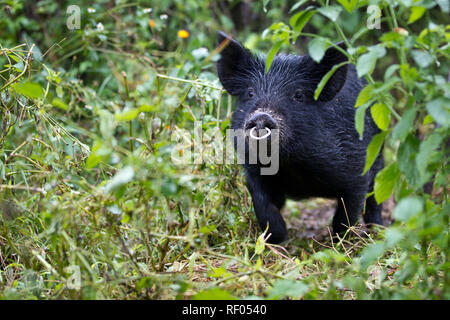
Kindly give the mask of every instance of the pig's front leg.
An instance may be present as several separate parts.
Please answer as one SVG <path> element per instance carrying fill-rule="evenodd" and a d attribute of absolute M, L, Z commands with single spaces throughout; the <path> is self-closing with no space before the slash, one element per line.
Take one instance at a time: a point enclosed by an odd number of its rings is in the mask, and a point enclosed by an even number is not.
<path fill-rule="evenodd" d="M 257 174 L 254 174 L 247 172 L 247 182 L 248 188 L 251 194 L 256 215 L 260 226 L 263 231 L 268 227 L 268 234 L 272 234 L 268 240 L 269 243 L 279 243 L 287 239 L 287 232 L 286 225 L 280 213 L 280 210 L 283 206 L 285 202 L 285 195 L 280 193 L 280 190 L 276 190 L 276 186 L 272 186 L 262 177 Z"/>

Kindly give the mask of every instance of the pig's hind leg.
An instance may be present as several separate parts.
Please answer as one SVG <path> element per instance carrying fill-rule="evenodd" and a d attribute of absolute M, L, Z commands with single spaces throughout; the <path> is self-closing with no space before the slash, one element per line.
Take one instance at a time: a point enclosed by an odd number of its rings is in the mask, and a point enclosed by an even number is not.
<path fill-rule="evenodd" d="M 351 195 L 339 197 L 337 200 L 338 202 L 337 208 L 333 220 L 333 233 L 341 233 L 347 230 L 351 226 L 355 225 L 358 221 L 361 214 L 362 213 L 365 200 L 365 193 L 354 193 Z"/>

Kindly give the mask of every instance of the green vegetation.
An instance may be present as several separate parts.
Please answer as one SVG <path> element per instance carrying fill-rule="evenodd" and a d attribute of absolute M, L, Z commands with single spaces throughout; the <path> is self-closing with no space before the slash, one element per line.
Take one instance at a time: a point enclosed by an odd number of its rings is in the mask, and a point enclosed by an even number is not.
<path fill-rule="evenodd" d="M 236 298 L 297 299 L 450 299 L 449 224 L 450 207 L 448 203 L 450 100 L 449 66 L 450 46 L 449 3 L 445 0 L 331 1 L 185 1 L 79 1 L 81 28 L 68 30 L 76 24 L 75 11 L 66 12 L 71 1 L 27 1 L 9 0 L 0 2 L 0 213 L 0 299 L 227 299 Z M 265 243 L 254 216 L 251 201 L 241 169 L 235 165 L 207 164 L 175 165 L 170 158 L 176 144 L 171 134 L 179 128 L 193 132 L 194 121 L 202 120 L 204 130 L 219 128 L 223 133 L 229 126 L 233 100 L 221 89 L 214 68 L 217 29 L 227 31 L 253 49 L 268 53 L 268 64 L 277 51 L 308 53 L 319 61 L 327 47 L 340 40 L 347 42 L 349 59 L 369 84 L 358 97 L 355 123 L 360 135 L 364 131 L 363 114 L 368 108 L 382 132 L 374 138 L 367 152 L 367 170 L 385 142 L 385 169 L 376 177 L 375 196 L 379 202 L 395 199 L 394 225 L 369 234 L 357 226 L 336 242 L 328 237 L 325 225 L 316 226 L 315 239 L 301 230 L 301 217 L 328 205 L 321 199 L 288 204 L 285 213 L 291 234 L 285 248 Z M 367 19 L 380 13 L 380 29 L 368 29 Z M 327 80 L 318 85 L 317 96 Z"/>

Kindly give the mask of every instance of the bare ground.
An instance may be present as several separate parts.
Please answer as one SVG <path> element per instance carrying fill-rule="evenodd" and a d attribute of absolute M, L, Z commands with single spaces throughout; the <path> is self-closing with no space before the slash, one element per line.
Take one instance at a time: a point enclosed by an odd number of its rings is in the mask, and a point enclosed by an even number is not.
<path fill-rule="evenodd" d="M 321 240 L 329 238 L 329 230 L 336 206 L 336 200 L 332 200 L 319 198 L 319 199 L 310 200 L 298 202 L 289 201 L 284 209 L 282 213 L 287 223 L 290 238 L 294 237 L 298 239 L 313 239 L 321 241 Z M 395 204 L 393 198 L 393 196 L 383 203 L 382 217 L 384 226 L 389 226 L 393 221 L 392 216 L 392 212 Z"/>

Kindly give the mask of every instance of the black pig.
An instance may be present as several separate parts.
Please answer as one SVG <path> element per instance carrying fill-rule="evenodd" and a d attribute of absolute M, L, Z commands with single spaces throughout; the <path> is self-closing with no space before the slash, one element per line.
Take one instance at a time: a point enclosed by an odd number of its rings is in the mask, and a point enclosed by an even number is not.
<path fill-rule="evenodd" d="M 313 96 L 315 90 L 322 77 L 334 66 L 347 60 L 346 56 L 332 46 L 326 52 L 321 62 L 317 63 L 309 56 L 288 55 L 280 54 L 275 57 L 268 73 L 265 73 L 265 57 L 259 57 L 252 54 L 238 42 L 219 31 L 219 44 L 224 47 L 217 65 L 218 76 L 224 88 L 232 95 L 237 97 L 237 106 L 232 118 L 232 129 L 250 130 L 254 127 L 261 129 L 279 129 L 279 171 L 274 175 L 261 175 L 259 165 L 244 164 L 248 188 L 252 196 L 255 212 L 261 228 L 265 230 L 268 224 L 269 242 L 279 243 L 287 239 L 286 225 L 280 213 L 287 197 L 297 200 L 312 197 L 336 198 L 338 202 L 332 225 L 335 233 L 345 231 L 347 227 L 356 224 L 363 210 L 365 224 L 382 224 L 381 209 L 372 195 L 366 199 L 366 195 L 373 191 L 374 178 L 383 165 L 381 153 L 369 171 L 363 176 L 367 147 L 372 137 L 380 131 L 367 113 L 365 120 L 365 133 L 361 141 L 354 125 L 355 101 L 360 91 L 365 85 L 364 80 L 358 78 L 354 66 L 350 64 L 340 67 L 329 80 L 316 101 Z M 338 45 L 345 50 L 343 44 Z"/>

